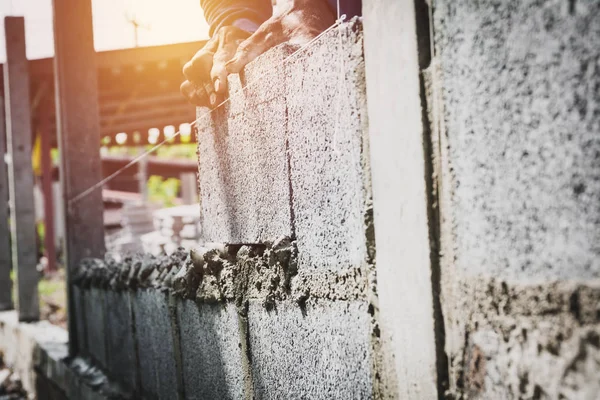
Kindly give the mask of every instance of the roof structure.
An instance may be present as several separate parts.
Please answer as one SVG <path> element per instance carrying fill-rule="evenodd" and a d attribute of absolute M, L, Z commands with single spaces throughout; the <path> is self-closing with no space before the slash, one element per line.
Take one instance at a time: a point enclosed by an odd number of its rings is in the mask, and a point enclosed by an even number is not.
<path fill-rule="evenodd" d="M 182 66 L 204 45 L 203 41 L 167 45 L 97 52 L 99 104 L 102 144 L 107 146 L 152 144 L 161 141 L 170 134 L 179 130 L 180 125 L 195 120 L 195 108 L 187 102 L 179 92 L 179 86 L 183 79 Z M 50 121 L 52 146 L 56 146 L 55 99 L 53 58 L 47 58 L 29 61 L 32 120 L 33 131 L 37 132 L 42 113 L 41 109 L 46 106 Z M 171 143 L 178 143 L 180 138 L 175 138 Z M 195 141 L 195 135 L 191 135 L 191 141 Z M 150 139 L 148 133 L 152 129 Z"/>

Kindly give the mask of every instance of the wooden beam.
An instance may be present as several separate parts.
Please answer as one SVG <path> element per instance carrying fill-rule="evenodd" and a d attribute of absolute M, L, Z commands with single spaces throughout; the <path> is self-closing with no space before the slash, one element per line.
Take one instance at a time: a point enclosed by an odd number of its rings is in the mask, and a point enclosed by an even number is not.
<path fill-rule="evenodd" d="M 7 129 L 7 145 L 10 157 L 9 169 L 9 183 L 11 218 L 12 258 L 16 273 L 17 281 L 16 306 L 20 321 L 35 321 L 39 319 L 37 256 L 36 227 L 34 200 L 34 179 L 31 158 L 32 151 L 31 140 L 31 123 L 29 89 L 29 77 L 27 65 L 24 21 L 24 17 L 5 17 L 5 28 L 7 63 L 4 71 Z"/>
<path fill-rule="evenodd" d="M 55 57 L 54 61 L 59 151 L 61 156 L 61 181 L 65 211 L 66 254 L 69 306 L 69 349 L 72 356 L 85 351 L 78 343 L 83 333 L 77 331 L 74 316 L 74 302 L 71 285 L 72 279 L 82 260 L 88 257 L 103 257 L 105 250 L 103 224 L 103 208 L 101 186 L 76 202 L 71 202 L 75 197 L 94 185 L 102 179 L 99 146 L 100 140 L 98 106 L 97 67 L 93 41 L 91 0 L 53 0 Z"/>
<path fill-rule="evenodd" d="M 9 198 L 8 177 L 5 160 L 6 148 L 6 125 L 4 115 L 4 97 L 0 94 L 0 311 L 8 310 L 13 308 L 12 295 L 12 282 L 10 277 L 10 273 L 12 264 L 11 257 L 10 228 L 9 225 Z"/>

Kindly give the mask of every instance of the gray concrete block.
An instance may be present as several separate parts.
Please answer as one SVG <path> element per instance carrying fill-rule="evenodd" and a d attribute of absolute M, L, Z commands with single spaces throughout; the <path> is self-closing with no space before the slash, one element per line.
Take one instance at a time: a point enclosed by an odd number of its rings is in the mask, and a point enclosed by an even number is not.
<path fill-rule="evenodd" d="M 442 71 L 445 135 L 448 139 L 448 167 L 452 168 L 452 180 L 445 185 L 451 192 L 456 268 L 469 274 L 484 273 L 508 279 L 540 281 L 569 278 L 580 280 L 600 277 L 600 179 L 600 95 L 600 68 L 597 61 L 600 54 L 600 3 L 594 1 L 566 2 L 552 0 L 538 1 L 509 1 L 487 0 L 476 3 L 465 1 L 443 1 L 436 3 L 434 18 L 437 52 Z"/>
<path fill-rule="evenodd" d="M 186 398 L 191 400 L 214 399 L 239 399 L 244 398 L 244 373 L 241 360 L 241 342 L 238 323 L 238 314 L 235 305 L 215 304 L 201 304 L 188 300 L 183 300 L 178 306 L 178 320 L 181 336 L 181 346 L 183 377 Z"/>
<path fill-rule="evenodd" d="M 230 102 L 199 121 L 198 145 L 199 153 L 199 176 L 203 237 L 207 242 L 258 243 L 284 236 L 291 236 L 290 200 L 286 148 L 286 125 L 287 119 L 284 92 L 285 73 L 283 68 L 271 68 L 280 63 L 292 50 L 286 46 L 280 46 L 247 67 L 241 79 L 237 75 L 229 77 Z M 208 110 L 199 108 L 198 115 L 204 115 Z M 241 84 L 248 87 L 241 91 Z"/>
<path fill-rule="evenodd" d="M 85 307 L 84 307 L 86 290 L 83 289 L 76 285 L 72 285 L 69 289 L 71 292 L 73 309 L 70 312 L 70 318 L 74 319 L 73 323 L 70 325 L 76 327 L 76 332 L 71 332 L 71 335 L 75 334 L 77 339 L 78 353 L 81 355 L 88 355 L 88 349 L 86 329 Z"/>
<path fill-rule="evenodd" d="M 126 291 L 119 291 L 108 290 L 105 292 L 106 300 L 106 328 L 107 366 L 108 374 L 114 379 L 121 382 L 124 386 L 131 390 L 136 389 L 137 383 L 137 368 L 136 356 L 137 349 L 133 329 L 132 313 L 130 301 L 130 292 Z"/>
<path fill-rule="evenodd" d="M 105 291 L 102 289 L 92 287 L 85 291 L 83 306 L 85 329 L 87 349 L 87 353 L 101 368 L 106 368 L 107 364 L 107 352 L 106 343 L 107 339 L 106 316 Z"/>
<path fill-rule="evenodd" d="M 168 294 L 154 289 L 136 291 L 132 299 L 134 315 L 136 336 L 138 349 L 140 381 L 142 397 L 150 399 L 178 399 L 178 388 L 176 372 L 176 355 L 174 349 L 173 335 L 168 304 Z"/>
<path fill-rule="evenodd" d="M 362 33 L 358 33 L 353 22 L 331 31 L 302 54 L 286 65 L 286 93 L 288 116 L 287 132 L 289 141 L 290 171 L 294 224 L 297 241 L 299 269 L 308 268 L 329 268 L 342 269 L 351 266 L 363 266 L 367 257 L 365 215 L 370 194 L 368 163 L 368 142 L 366 136 L 366 100 L 364 78 L 364 62 L 362 50 Z"/>
<path fill-rule="evenodd" d="M 309 304 L 302 310 L 296 303 L 280 302 L 273 311 L 267 311 L 260 302 L 250 302 L 248 314 L 248 325 L 254 395 L 258 399 L 372 399 L 371 356 L 371 335 L 370 316 L 367 310 L 367 304 L 363 302 L 340 302 Z"/>

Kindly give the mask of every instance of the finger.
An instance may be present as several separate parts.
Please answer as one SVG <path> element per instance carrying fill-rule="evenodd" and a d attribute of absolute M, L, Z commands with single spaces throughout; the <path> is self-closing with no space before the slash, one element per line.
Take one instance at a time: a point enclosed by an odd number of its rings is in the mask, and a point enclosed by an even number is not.
<path fill-rule="evenodd" d="M 257 57 L 276 45 L 284 42 L 285 38 L 282 32 L 281 27 L 278 21 L 267 24 L 263 24 L 255 33 L 242 43 L 239 46 L 233 59 L 226 63 L 226 68 L 229 73 L 239 73 L 246 65 Z"/>
<path fill-rule="evenodd" d="M 211 71 L 211 79 L 214 85 L 214 91 L 219 95 L 225 95 L 227 92 L 227 71 L 225 64 L 232 59 L 235 54 L 240 43 L 241 43 L 250 36 L 249 32 L 240 29 L 236 27 L 225 27 L 219 30 L 219 46 L 213 58 L 213 65 Z"/>
<path fill-rule="evenodd" d="M 180 86 L 180 90 L 184 97 L 191 103 L 197 106 L 208 106 L 209 102 L 206 93 L 204 89 L 199 90 L 192 82 L 188 81 L 184 81 Z"/>
<path fill-rule="evenodd" d="M 202 84 L 203 82 L 210 81 L 210 72 L 212 68 L 212 61 L 214 53 L 202 49 L 188 62 L 184 65 L 183 72 L 186 79 L 198 85 Z"/>
<path fill-rule="evenodd" d="M 208 103 L 209 103 L 211 107 L 213 107 L 217 105 L 218 97 L 214 90 L 214 85 L 210 82 L 204 82 L 203 87 L 208 99 Z"/>

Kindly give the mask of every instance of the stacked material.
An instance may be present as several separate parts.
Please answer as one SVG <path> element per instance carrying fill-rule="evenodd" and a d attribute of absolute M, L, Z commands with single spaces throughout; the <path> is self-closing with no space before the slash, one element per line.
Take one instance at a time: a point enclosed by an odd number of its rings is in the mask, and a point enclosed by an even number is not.
<path fill-rule="evenodd" d="M 190 248 L 197 244 L 200 236 L 200 211 L 198 205 L 184 205 L 175 207 L 158 210 L 153 213 L 154 231 L 140 236 L 144 251 L 156 255 L 163 252 L 171 253 L 178 247 Z"/>

